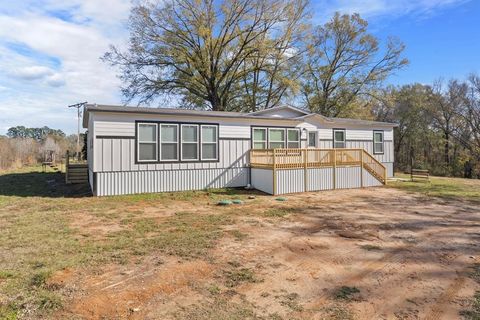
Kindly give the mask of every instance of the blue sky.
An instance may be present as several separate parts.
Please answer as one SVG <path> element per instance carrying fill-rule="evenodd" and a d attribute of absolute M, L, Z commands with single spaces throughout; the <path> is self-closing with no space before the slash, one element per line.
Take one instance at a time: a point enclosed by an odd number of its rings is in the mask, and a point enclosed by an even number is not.
<path fill-rule="evenodd" d="M 0 134 L 4 134 L 9 127 L 16 125 L 36 127 L 45 125 L 72 133 L 76 131 L 76 113 L 66 108 L 67 105 L 83 101 L 101 103 L 118 104 L 122 103 L 116 71 L 99 60 L 110 44 L 124 45 L 128 38 L 128 34 L 124 27 L 131 5 L 130 0 L 28 0 L 20 1 L 0 0 Z M 410 65 L 390 78 L 388 82 L 394 84 L 403 84 L 416 82 L 429 83 L 439 78 L 448 79 L 452 77 L 463 78 L 470 72 L 480 72 L 480 1 L 469 0 L 311 0 L 316 23 L 325 22 L 336 11 L 347 13 L 359 12 L 369 23 L 370 31 L 383 40 L 392 35 L 400 38 L 407 46 L 405 55 L 410 61 Z"/>

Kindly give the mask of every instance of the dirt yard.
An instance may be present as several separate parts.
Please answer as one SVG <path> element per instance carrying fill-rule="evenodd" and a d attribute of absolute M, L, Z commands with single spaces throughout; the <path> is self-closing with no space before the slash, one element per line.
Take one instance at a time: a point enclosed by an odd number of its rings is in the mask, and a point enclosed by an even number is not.
<path fill-rule="evenodd" d="M 249 199 L 250 193 L 229 190 L 110 198 L 43 198 L 18 202 L 16 196 L 6 195 L 0 199 L 0 226 L 10 229 L 9 238 L 4 235 L 0 263 L 0 312 L 3 301 L 3 314 L 21 318 L 86 319 L 438 319 L 478 319 L 479 302 L 473 298 L 480 287 L 480 207 L 478 203 L 463 199 L 430 197 L 393 188 L 384 187 L 288 195 L 282 202 L 270 196 L 255 194 L 255 199 Z M 59 239 L 32 252 L 21 238 L 16 244 L 11 238 L 21 237 L 17 224 L 38 223 L 57 224 L 44 214 L 36 222 L 35 213 L 49 212 L 55 217 L 63 216 Z M 216 205 L 219 199 L 241 199 L 244 203 L 225 206 Z M 42 207 L 21 219 L 17 216 L 31 207 L 32 203 Z M 13 294 L 12 286 L 37 293 Z M 36 230 L 46 238 L 53 231 Z M 34 276 L 39 274 L 45 275 L 39 280 Z M 22 304 L 13 303 L 20 298 Z"/>

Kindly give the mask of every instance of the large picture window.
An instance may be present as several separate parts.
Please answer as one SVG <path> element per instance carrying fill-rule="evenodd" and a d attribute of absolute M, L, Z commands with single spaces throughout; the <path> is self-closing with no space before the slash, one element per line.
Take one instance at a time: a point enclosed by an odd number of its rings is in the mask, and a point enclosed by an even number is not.
<path fill-rule="evenodd" d="M 178 124 L 160 124 L 160 157 L 161 161 L 174 161 L 179 159 L 178 144 Z"/>
<path fill-rule="evenodd" d="M 201 125 L 201 160 L 215 160 L 218 158 L 217 153 L 218 148 L 217 131 L 217 126 L 205 125 Z"/>
<path fill-rule="evenodd" d="M 266 149 L 267 147 L 267 129 L 263 128 L 254 128 L 253 131 L 253 149 Z"/>
<path fill-rule="evenodd" d="M 182 160 L 186 160 L 188 161 L 195 160 L 199 160 L 198 152 L 199 154 L 198 141 L 199 143 L 198 136 L 198 125 L 182 124 L 181 127 L 181 146 Z"/>
<path fill-rule="evenodd" d="M 157 140 L 158 125 L 150 123 L 138 123 L 137 131 L 138 131 L 137 147 L 138 159 L 139 162 L 152 162 L 157 161 L 157 150 L 158 138 Z"/>
<path fill-rule="evenodd" d="M 180 162 L 201 162 L 199 161 L 211 162 L 218 161 L 219 157 L 219 124 L 189 123 L 163 122 L 137 122 L 136 126 L 137 128 L 136 142 L 137 148 L 136 163 L 163 163 Z"/>
<path fill-rule="evenodd" d="M 299 129 L 287 129 L 287 147 L 290 148 L 300 148 L 300 133 Z"/>
<path fill-rule="evenodd" d="M 345 148 L 346 146 L 346 139 L 345 130 L 343 129 L 334 129 L 333 133 L 334 143 L 334 148 Z"/>
<path fill-rule="evenodd" d="M 384 152 L 384 132 L 382 131 L 374 131 L 374 143 L 373 148 L 374 154 L 383 154 Z"/>
<path fill-rule="evenodd" d="M 300 148 L 300 130 L 297 128 L 279 128 L 275 127 L 271 128 L 258 128 L 256 127 L 252 129 L 252 145 L 253 149 L 265 149 L 288 148 Z"/>
<path fill-rule="evenodd" d="M 269 131 L 269 148 L 273 149 L 276 148 L 285 148 L 285 129 L 270 128 Z"/>

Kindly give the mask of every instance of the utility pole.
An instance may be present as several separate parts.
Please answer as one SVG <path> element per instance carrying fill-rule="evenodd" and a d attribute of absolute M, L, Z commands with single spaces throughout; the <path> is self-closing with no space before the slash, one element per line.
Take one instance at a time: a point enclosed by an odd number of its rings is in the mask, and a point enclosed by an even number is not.
<path fill-rule="evenodd" d="M 82 111 L 80 110 L 88 103 L 86 102 L 81 102 L 83 103 L 72 104 L 74 105 L 69 105 L 68 108 L 76 108 L 77 110 L 77 115 L 78 117 L 77 122 L 78 120 L 77 127 L 77 147 L 76 145 L 77 160 L 80 161 L 80 124 Z"/>

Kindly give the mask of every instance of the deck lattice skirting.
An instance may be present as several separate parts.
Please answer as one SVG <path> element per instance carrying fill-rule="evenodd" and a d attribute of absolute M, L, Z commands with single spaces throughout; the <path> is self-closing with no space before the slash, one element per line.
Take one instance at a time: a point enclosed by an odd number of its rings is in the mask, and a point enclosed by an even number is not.
<path fill-rule="evenodd" d="M 295 192 L 342 188 L 352 188 L 386 184 L 387 178 L 387 171 L 384 165 L 363 149 L 286 149 L 254 149 L 250 150 L 250 165 L 252 169 L 267 170 L 272 171 L 272 187 L 264 191 L 274 194 L 280 194 L 279 190 L 284 190 L 280 193 L 283 193 L 288 189 L 278 183 L 288 183 L 297 184 L 300 179 L 303 183 L 303 188 L 297 187 L 291 189 Z M 322 175 L 323 182 L 318 182 L 328 187 L 323 187 L 312 185 L 312 176 L 316 179 L 315 175 Z M 294 174 L 289 173 L 288 175 L 293 181 L 287 182 L 283 177 L 280 182 L 278 177 L 283 176 L 288 177 L 284 170 L 296 170 Z M 252 171 L 253 184 L 255 188 L 255 178 Z M 376 179 L 376 183 L 371 181 Z"/>

